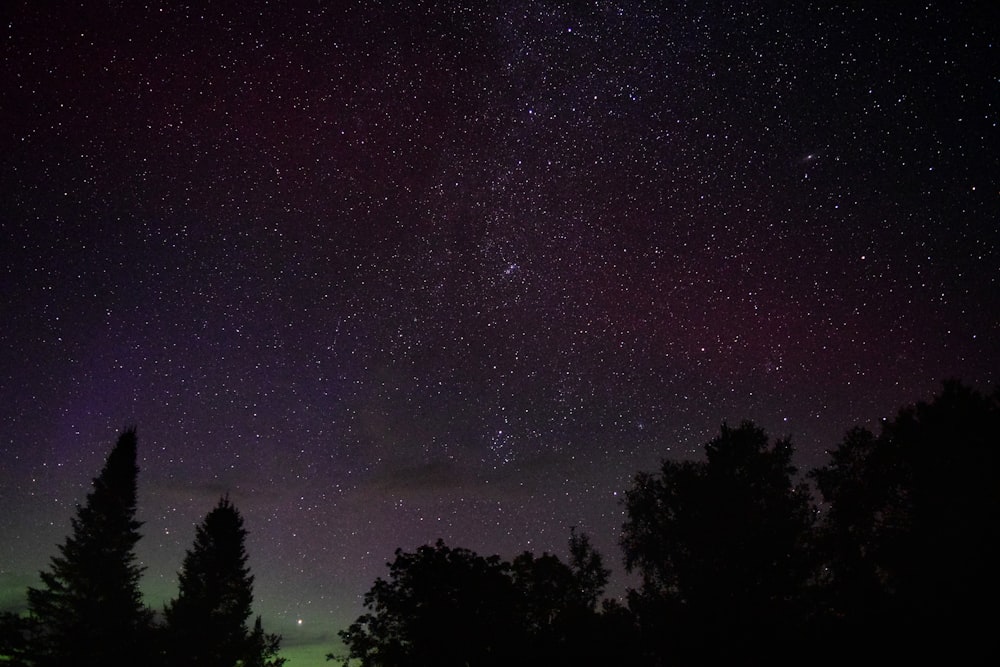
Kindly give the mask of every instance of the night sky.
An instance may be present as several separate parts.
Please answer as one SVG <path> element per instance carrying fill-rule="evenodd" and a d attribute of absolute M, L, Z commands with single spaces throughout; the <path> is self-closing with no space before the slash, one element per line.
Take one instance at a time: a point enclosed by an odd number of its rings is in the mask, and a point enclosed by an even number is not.
<path fill-rule="evenodd" d="M 37 582 L 123 426 L 138 425 L 144 587 L 154 608 L 176 594 L 176 574 L 198 523 L 226 491 L 245 517 L 257 608 L 267 629 L 283 634 L 291 667 L 319 665 L 398 546 L 408 550 L 435 540 L 509 558 L 526 549 L 565 554 L 571 525 L 588 533 L 615 572 L 614 596 L 627 584 L 616 542 L 624 517 L 620 500 L 635 471 L 653 469 L 662 457 L 694 457 L 725 421 L 755 420 L 773 436 L 791 436 L 802 470 L 820 464 L 849 426 L 876 424 L 904 404 L 931 397 L 948 377 L 988 390 L 1000 382 L 1000 93 L 997 2 L 513 2 L 5 2 L 0 93 L 0 609 L 23 609 L 25 588 Z"/>

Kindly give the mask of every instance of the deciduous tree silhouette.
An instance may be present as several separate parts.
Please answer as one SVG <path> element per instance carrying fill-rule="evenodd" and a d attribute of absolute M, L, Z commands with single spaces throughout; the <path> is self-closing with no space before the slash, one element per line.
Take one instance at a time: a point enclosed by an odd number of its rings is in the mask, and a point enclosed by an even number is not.
<path fill-rule="evenodd" d="M 440 539 L 434 546 L 422 546 L 413 554 L 397 549 L 394 560 L 389 566 L 389 580 L 378 578 L 363 600 L 368 611 L 340 634 L 350 653 L 364 667 L 435 665 L 441 667 L 472 665 L 502 665 L 511 663 L 517 654 L 513 647 L 521 644 L 512 625 L 516 609 L 514 590 L 508 574 L 509 566 L 496 556 L 485 558 L 467 549 L 447 547 Z"/>
<path fill-rule="evenodd" d="M 167 625 L 165 647 L 167 664 L 196 667 L 280 666 L 285 660 L 277 657 L 280 637 L 263 633 L 259 616 L 252 632 L 246 625 L 252 613 L 253 579 L 247 564 L 248 556 L 245 549 L 246 531 L 240 514 L 227 497 L 223 497 L 197 528 L 193 547 L 187 552 L 179 578 L 179 596 L 164 608 Z"/>
<path fill-rule="evenodd" d="M 1000 390 L 987 397 L 957 382 L 948 382 L 933 401 L 902 409 L 893 420 L 885 422 L 879 436 L 860 428 L 852 430 L 831 454 L 831 462 L 811 473 L 829 506 L 819 533 L 827 560 L 826 599 L 837 632 L 837 644 L 848 650 L 859 645 L 881 644 L 883 651 L 897 654 L 904 645 L 925 656 L 932 650 L 946 650 L 952 657 L 983 648 L 995 631 L 996 613 L 982 611 L 996 608 L 1000 534 L 1000 488 L 995 479 L 1000 461 Z"/>
<path fill-rule="evenodd" d="M 530 665 L 551 665 L 556 664 L 583 665 L 630 664 L 629 651 L 623 644 L 630 639 L 620 622 L 622 617 L 613 606 L 605 606 L 602 613 L 598 613 L 598 604 L 611 573 L 604 567 L 601 555 L 593 549 L 586 534 L 578 533 L 573 529 L 569 540 L 570 558 L 568 565 L 550 553 L 537 557 L 526 551 L 512 561 L 510 572 L 518 602 L 518 621 L 522 626 L 521 635 L 526 643 L 520 653 L 519 663 Z"/>
<path fill-rule="evenodd" d="M 736 429 L 723 425 L 721 435 L 706 445 L 706 462 L 663 461 L 658 474 L 640 472 L 626 495 L 627 518 L 621 540 L 628 571 L 638 570 L 642 578 L 641 590 L 632 594 L 631 604 L 638 615 L 653 654 L 670 656 L 680 663 L 721 658 L 750 660 L 770 658 L 777 646 L 786 641 L 800 611 L 800 600 L 810 573 L 807 545 L 813 516 L 807 490 L 793 484 L 792 446 L 786 439 L 770 443 L 764 431 L 747 421 Z"/>
<path fill-rule="evenodd" d="M 42 587 L 28 589 L 29 609 L 37 624 L 37 633 L 32 639 L 31 652 L 38 667 L 53 665 L 105 666 L 112 664 L 141 664 L 147 660 L 145 653 L 152 613 L 144 607 L 139 589 L 139 581 L 143 569 L 137 562 L 135 547 L 140 538 L 140 522 L 135 519 L 137 496 L 136 431 L 129 428 L 121 434 L 86 500 L 72 520 L 72 534 L 59 548 L 59 555 L 52 558 L 49 570 L 41 573 Z"/>
<path fill-rule="evenodd" d="M 574 576 L 578 599 L 578 603 L 582 606 L 593 610 L 603 594 L 609 580 L 610 570 L 604 567 L 603 558 L 592 546 L 588 535 L 584 533 L 578 533 L 572 528 L 569 542 L 570 558 L 569 564 Z"/>
<path fill-rule="evenodd" d="M 349 657 L 358 660 L 363 667 L 434 665 L 442 667 L 508 665 L 607 664 L 599 651 L 617 644 L 602 641 L 605 627 L 598 622 L 595 608 L 608 576 L 597 553 L 592 550 L 586 537 L 572 534 L 573 566 L 569 566 L 550 553 L 537 557 L 526 551 L 509 564 L 497 556 L 483 557 L 463 548 L 449 548 L 441 541 L 408 554 L 398 549 L 393 563 L 389 564 L 389 580 L 378 578 L 363 602 L 368 611 L 340 634 L 349 651 Z"/>

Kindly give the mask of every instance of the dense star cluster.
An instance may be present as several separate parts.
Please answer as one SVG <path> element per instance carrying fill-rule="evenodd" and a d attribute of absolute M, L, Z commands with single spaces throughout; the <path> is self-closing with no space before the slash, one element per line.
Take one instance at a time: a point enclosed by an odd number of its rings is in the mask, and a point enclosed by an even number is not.
<path fill-rule="evenodd" d="M 668 458 L 694 457 L 725 421 L 754 420 L 774 436 L 791 436 L 800 468 L 814 467 L 851 425 L 872 425 L 902 404 L 930 396 L 950 376 L 987 390 L 1000 381 L 1000 223 L 996 7 L 984 1 L 887 4 L 496 1 L 492 2 L 332 3 L 16 3 L 4 13 L 0 91 L 0 507 L 0 607 L 19 610 L 122 425 L 138 424 L 144 588 L 157 608 L 175 592 L 177 567 L 201 517 L 226 492 L 244 515 L 259 611 L 297 665 L 320 664 L 395 549 L 445 542 L 509 558 L 524 549 L 564 553 L 571 525 L 588 534 L 613 568 L 613 593 L 625 590 L 617 542 L 624 516 L 620 497 L 634 473 Z"/>

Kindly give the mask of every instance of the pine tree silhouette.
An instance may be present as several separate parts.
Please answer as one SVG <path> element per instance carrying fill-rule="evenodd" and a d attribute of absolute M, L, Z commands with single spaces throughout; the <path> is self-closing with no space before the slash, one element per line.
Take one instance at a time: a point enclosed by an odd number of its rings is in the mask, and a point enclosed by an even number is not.
<path fill-rule="evenodd" d="M 122 433 L 98 477 L 93 480 L 93 489 L 71 523 L 73 532 L 59 548 L 59 555 L 52 558 L 49 570 L 41 573 L 42 587 L 28 589 L 29 608 L 39 632 L 33 639 L 31 650 L 39 667 L 70 664 L 84 666 L 142 663 L 152 614 L 142 603 L 139 582 L 143 569 L 137 562 L 135 547 L 141 536 L 139 530 L 141 523 L 135 520 L 137 497 L 136 431 L 131 428 Z"/>
<path fill-rule="evenodd" d="M 165 608 L 167 641 L 166 654 L 170 665 L 229 667 L 237 665 L 280 666 L 285 660 L 275 657 L 281 640 L 277 636 L 264 634 L 258 618 L 252 632 L 246 625 L 252 613 L 253 577 L 248 568 L 243 518 L 227 497 L 223 497 L 197 528 L 194 545 L 187 553 L 179 577 L 179 596 Z"/>

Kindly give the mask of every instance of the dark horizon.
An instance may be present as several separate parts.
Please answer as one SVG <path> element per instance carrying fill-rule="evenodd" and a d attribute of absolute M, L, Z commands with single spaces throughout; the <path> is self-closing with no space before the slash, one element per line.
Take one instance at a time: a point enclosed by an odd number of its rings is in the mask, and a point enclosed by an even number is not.
<path fill-rule="evenodd" d="M 362 660 L 361 664 L 504 664 L 518 658 L 532 665 L 618 663 L 635 667 L 739 659 L 790 665 L 825 644 L 819 663 L 839 665 L 861 651 L 877 656 L 951 655 L 979 659 L 988 643 L 990 620 L 981 611 L 996 595 L 994 510 L 999 500 L 990 475 L 996 466 L 1000 386 L 987 394 L 950 380 L 933 399 L 903 406 L 876 431 L 858 426 L 847 432 L 822 466 L 797 473 L 791 440 L 771 437 L 751 421 L 722 426 L 697 459 L 662 459 L 658 469 L 637 471 L 623 496 L 625 522 L 615 537 L 633 582 L 624 598 L 608 588 L 613 572 L 589 534 L 570 528 L 566 554 L 521 550 L 515 558 L 481 554 L 438 538 L 410 552 L 401 547 L 363 597 L 364 612 L 336 631 L 343 644 L 327 644 L 329 661 Z M 167 665 L 238 660 L 279 667 L 301 646 L 282 647 L 282 636 L 263 631 L 259 614 L 251 634 L 254 580 L 272 575 L 249 569 L 242 515 L 226 492 L 198 526 L 193 546 L 186 551 L 178 591 L 162 609 L 150 608 L 140 588 L 144 567 L 134 551 L 144 522 L 136 521 L 136 427 L 123 430 L 84 503 L 78 505 L 71 532 L 27 594 L 29 611 L 0 609 L 0 654 L 14 665 L 61 665 L 69 655 L 85 664 L 106 664 L 108 645 L 134 662 Z"/>

